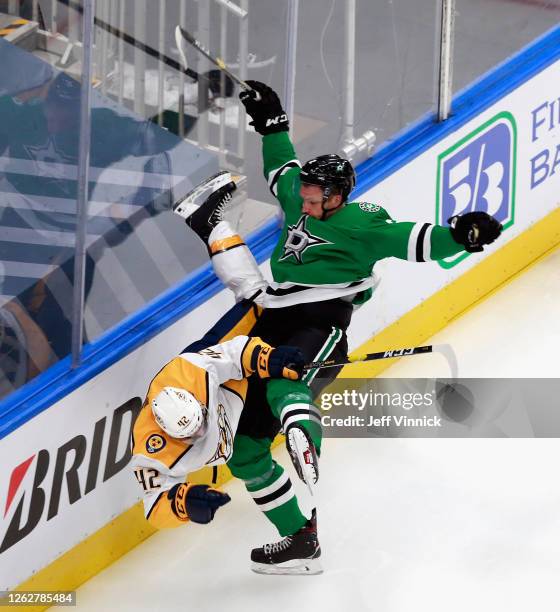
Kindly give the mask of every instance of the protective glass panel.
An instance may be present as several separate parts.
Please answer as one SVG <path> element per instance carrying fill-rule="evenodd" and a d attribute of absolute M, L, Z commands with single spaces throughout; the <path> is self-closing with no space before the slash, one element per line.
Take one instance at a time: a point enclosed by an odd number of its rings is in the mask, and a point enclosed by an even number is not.
<path fill-rule="evenodd" d="M 482 2 L 469 0 L 456 0 L 456 8 L 453 77 L 453 91 L 457 92 L 559 23 L 560 19 L 560 0 L 495 0 Z"/>
<path fill-rule="evenodd" d="M 44 26 L 44 16 L 37 2 L 4 2 L 1 7 L 0 68 L 0 233 L 0 397 L 6 395 L 70 353 L 71 347 L 76 217 L 77 163 L 80 147 L 79 130 L 81 63 L 74 63 L 72 74 L 65 74 L 56 66 L 69 44 L 67 39 L 46 36 L 39 28 Z M 79 14 L 73 24 L 75 42 L 79 42 L 81 34 L 81 18 Z M 56 13 L 60 7 L 55 1 L 48 5 Z"/>
<path fill-rule="evenodd" d="M 216 55 L 223 57 L 228 67 L 241 77 L 262 81 L 274 88 L 292 119 L 292 137 L 301 162 L 322 153 L 339 152 L 358 164 L 372 154 L 374 141 L 377 146 L 435 107 L 434 94 L 434 72 L 436 63 L 439 5 L 437 0 L 367 2 L 326 0 L 280 1 L 238 0 L 235 4 L 248 12 L 243 20 L 217 0 L 209 3 L 187 2 L 183 23 Z M 240 231 L 251 229 L 250 220 L 267 218 L 274 213 L 274 200 L 262 175 L 261 138 L 252 129 L 244 130 L 245 121 L 237 99 L 238 85 L 231 96 L 216 101 L 226 110 L 198 115 L 197 122 L 189 137 L 227 151 L 220 158 L 220 164 L 235 168 L 246 177 L 245 188 L 249 199 L 244 201 Z M 213 67 L 190 46 L 187 53 L 190 66 L 203 73 Z M 227 126 L 219 138 L 222 119 Z M 196 109 L 191 105 L 191 114 L 197 115 Z"/>
<path fill-rule="evenodd" d="M 292 133 L 298 156 L 302 161 L 324 153 L 337 152 L 357 163 L 365 160 L 380 144 L 435 107 L 434 98 L 435 39 L 438 29 L 438 2 L 434 0 L 418 0 L 414 4 L 404 1 L 369 2 L 326 0 L 307 0 L 298 4 L 297 20 L 289 22 L 287 8 L 289 3 L 251 2 L 249 14 L 249 45 L 256 48 L 262 58 L 277 58 L 274 67 L 258 71 L 251 77 L 266 82 L 278 92 L 286 106 L 289 96 L 289 71 L 295 72 L 294 106 L 292 116 Z M 247 154 L 252 168 L 260 168 L 260 144 L 258 136 L 250 134 Z M 270 199 L 260 175 L 255 182 L 249 175 L 249 184 L 255 199 Z M 288 48 L 290 32 L 297 32 L 296 62 L 291 62 Z"/>
<path fill-rule="evenodd" d="M 300 3 L 296 104 L 296 139 L 301 139 L 301 155 L 306 158 L 327 152 L 340 152 L 343 146 L 364 136 L 367 131 L 374 131 L 377 146 L 429 111 L 434 109 L 434 75 L 436 40 L 438 32 L 438 2 L 434 0 L 384 0 L 380 2 L 342 2 L 334 0 L 313 0 Z M 353 161 L 364 161 L 364 152 L 350 155 Z M 348 75 L 354 76 L 347 82 Z"/>
<path fill-rule="evenodd" d="M 117 110 L 129 110 L 136 119 L 146 119 L 162 129 L 151 131 L 155 134 L 165 131 L 185 140 L 199 164 L 195 167 L 188 163 L 187 146 L 174 159 L 166 161 L 162 155 L 145 171 L 157 174 L 170 174 L 169 161 L 173 161 L 175 182 L 180 175 L 189 177 L 192 182 L 200 179 L 202 167 L 229 170 L 237 177 L 238 189 L 231 210 L 230 218 L 245 235 L 276 214 L 275 206 L 247 201 L 247 168 L 262 184 L 262 175 L 251 167 L 260 151 L 260 143 L 246 124 L 245 115 L 237 99 L 239 87 L 191 45 L 176 36 L 176 25 L 181 25 L 216 56 L 223 59 L 230 70 L 245 79 L 252 78 L 269 81 L 272 72 L 283 74 L 284 31 L 275 31 L 273 45 L 269 45 L 261 52 L 262 26 L 272 15 L 278 15 L 277 23 L 285 23 L 286 3 L 271 6 L 266 19 L 256 22 L 252 19 L 248 0 L 240 0 L 227 7 L 221 2 L 198 2 L 194 0 L 151 1 L 143 0 L 97 0 L 95 26 L 95 87 L 97 92 L 114 103 Z M 176 202 L 181 189 L 168 195 Z M 159 144 L 160 152 L 172 147 Z"/>
<path fill-rule="evenodd" d="M 177 15 L 168 13 L 168 3 L 118 3 L 101 0 L 96 3 L 94 65 L 94 86 L 91 117 L 92 131 L 90 154 L 90 195 L 85 274 L 85 342 L 92 340 L 144 306 L 209 260 L 203 243 L 172 211 L 172 207 L 200 182 L 218 171 L 220 163 L 216 154 L 179 136 L 188 136 L 196 122 L 185 115 L 180 123 L 177 116 L 180 84 L 187 90 L 186 80 L 168 53 L 168 48 L 174 43 L 173 30 L 166 22 L 176 21 Z M 161 18 L 161 40 L 148 24 L 157 24 Z"/>

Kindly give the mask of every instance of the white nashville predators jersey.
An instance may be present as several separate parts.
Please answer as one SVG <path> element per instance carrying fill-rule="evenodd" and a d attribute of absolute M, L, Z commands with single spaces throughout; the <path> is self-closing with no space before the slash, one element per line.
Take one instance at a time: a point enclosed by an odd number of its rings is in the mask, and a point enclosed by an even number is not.
<path fill-rule="evenodd" d="M 148 518 L 167 491 L 177 484 L 185 482 L 189 473 L 207 466 L 213 466 L 227 462 L 232 455 L 234 438 L 243 407 L 247 389 L 247 377 L 250 373 L 250 356 L 255 346 L 262 341 L 244 336 L 239 336 L 231 340 L 208 348 L 198 353 L 187 353 L 177 356 L 161 369 L 151 382 L 141 411 L 134 425 L 132 435 L 132 457 L 131 466 L 139 483 L 143 489 L 145 514 Z M 156 423 L 151 407 L 152 399 L 166 386 L 183 388 L 192 393 L 201 404 L 207 407 L 207 417 L 200 436 L 184 440 L 169 437 Z"/>

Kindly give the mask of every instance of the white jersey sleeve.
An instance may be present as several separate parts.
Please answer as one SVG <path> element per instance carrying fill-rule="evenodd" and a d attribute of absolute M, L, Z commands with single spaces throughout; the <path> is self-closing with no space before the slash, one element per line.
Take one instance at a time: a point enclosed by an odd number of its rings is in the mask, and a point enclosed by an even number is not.
<path fill-rule="evenodd" d="M 207 371 L 209 376 L 215 384 L 219 385 L 229 380 L 239 380 L 253 373 L 250 366 L 252 352 L 258 344 L 255 340 L 246 336 L 238 336 L 230 340 L 207 348 L 197 353 L 182 353 L 180 357 Z"/>

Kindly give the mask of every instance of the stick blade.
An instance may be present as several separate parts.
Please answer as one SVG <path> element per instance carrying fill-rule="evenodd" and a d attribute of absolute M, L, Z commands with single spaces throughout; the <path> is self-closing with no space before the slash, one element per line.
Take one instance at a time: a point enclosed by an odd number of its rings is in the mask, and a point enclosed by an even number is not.
<path fill-rule="evenodd" d="M 433 345 L 432 350 L 433 352 L 437 352 L 443 355 L 447 361 L 450 369 L 450 378 L 454 380 L 458 378 L 458 363 L 455 351 L 450 344 L 441 344 L 437 345 Z"/>
<path fill-rule="evenodd" d="M 182 29 L 178 24 L 175 29 L 175 40 L 177 48 L 183 64 L 184 69 L 187 70 L 188 68 L 188 63 L 186 55 L 185 46 L 185 39 L 182 33 Z"/>
<path fill-rule="evenodd" d="M 178 29 L 183 38 L 188 42 L 196 45 L 197 42 L 193 35 L 188 31 L 184 28 L 182 26 L 178 25 L 176 29 Z"/>

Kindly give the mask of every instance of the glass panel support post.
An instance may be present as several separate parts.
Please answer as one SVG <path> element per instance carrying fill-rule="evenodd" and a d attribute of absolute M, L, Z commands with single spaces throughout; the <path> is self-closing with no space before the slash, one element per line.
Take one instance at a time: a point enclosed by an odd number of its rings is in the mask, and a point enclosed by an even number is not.
<path fill-rule="evenodd" d="M 286 48 L 286 60 L 284 90 L 283 96 L 286 113 L 290 120 L 290 135 L 292 135 L 294 122 L 293 116 L 295 105 L 295 85 L 297 57 L 297 39 L 299 15 L 299 0 L 288 0 L 287 22 L 286 29 L 287 33 Z"/>
<path fill-rule="evenodd" d="M 453 47 L 455 10 L 455 0 L 441 0 L 441 17 L 440 40 L 439 74 L 438 79 L 438 98 L 437 111 L 438 121 L 443 121 L 449 117 L 451 111 L 452 91 Z"/>
<path fill-rule="evenodd" d="M 80 103 L 80 124 L 78 166 L 77 212 L 75 244 L 72 325 L 72 338 L 71 342 L 72 358 L 72 367 L 76 368 L 80 364 L 83 339 L 85 267 L 86 249 L 86 229 L 88 213 L 88 200 L 91 124 L 91 100 L 92 58 L 95 0 L 84 0 L 84 6 L 82 27 L 83 41 L 82 83 Z"/>

